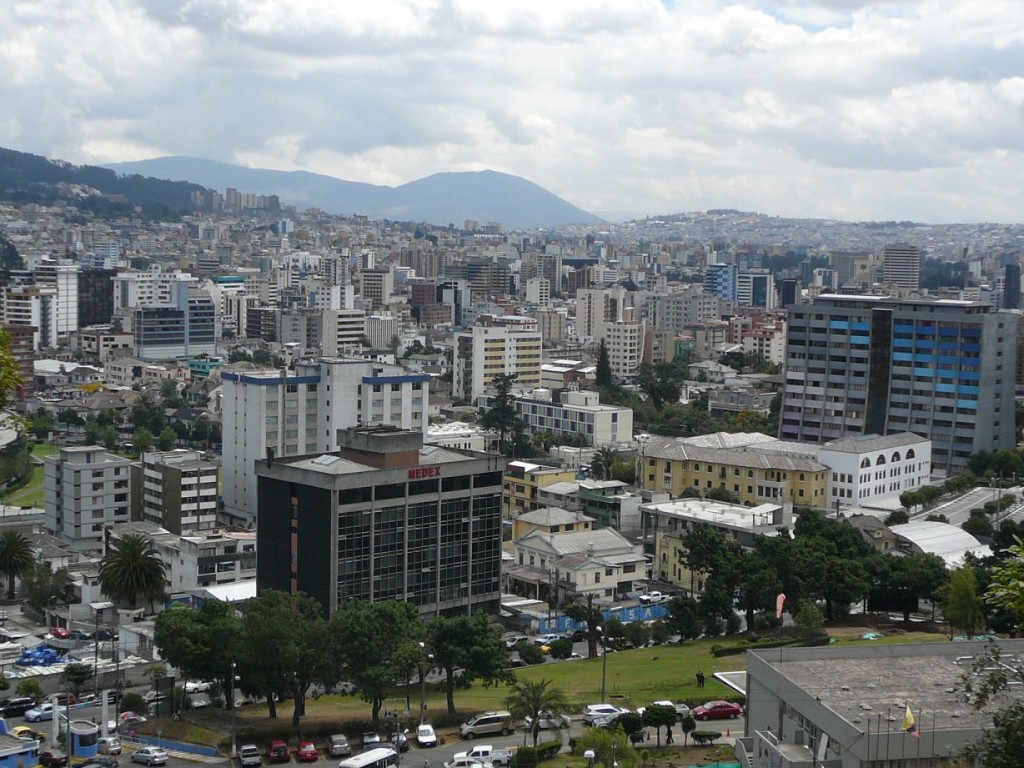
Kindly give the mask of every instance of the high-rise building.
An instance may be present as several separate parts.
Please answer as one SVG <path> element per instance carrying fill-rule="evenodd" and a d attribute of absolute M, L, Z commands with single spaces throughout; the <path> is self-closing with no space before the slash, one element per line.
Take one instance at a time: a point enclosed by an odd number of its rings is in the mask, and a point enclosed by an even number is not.
<path fill-rule="evenodd" d="M 721 315 L 721 303 L 718 296 L 704 291 L 703 286 L 690 284 L 670 293 L 656 293 L 644 298 L 644 316 L 654 327 L 671 331 L 677 334 L 683 333 L 687 325 L 708 320 L 719 320 Z"/>
<path fill-rule="evenodd" d="M 746 271 L 738 273 L 736 280 L 736 293 L 735 297 L 736 303 L 740 305 L 758 307 L 766 309 L 775 309 L 776 295 L 773 275 L 765 269 L 758 271 Z"/>
<path fill-rule="evenodd" d="M 188 287 L 185 282 L 174 286 L 175 302 L 161 306 L 135 306 L 126 317 L 125 327 L 134 334 L 134 357 L 144 360 L 156 360 L 177 359 L 202 355 L 212 355 L 216 353 L 216 342 L 219 337 L 219 320 L 214 303 L 208 292 Z"/>
<path fill-rule="evenodd" d="M 977 451 L 1011 448 L 1015 445 L 1014 400 L 1014 366 L 1018 319 L 1013 313 L 998 312 L 988 303 L 945 300 L 896 300 L 888 297 L 821 295 L 811 304 L 791 308 L 788 321 L 785 383 L 779 432 L 782 439 L 821 443 L 848 435 L 910 432 L 932 439 L 932 465 L 951 474 L 965 470 L 968 457 Z"/>
<path fill-rule="evenodd" d="M 605 343 L 612 372 L 617 378 L 627 380 L 635 376 L 644 360 L 646 333 L 646 322 L 640 321 L 625 320 L 605 324 L 603 339 Z"/>
<path fill-rule="evenodd" d="M 58 312 L 57 289 L 52 286 L 13 284 L 2 287 L 2 320 L 5 325 L 28 326 L 33 328 L 33 347 L 35 351 L 57 347 L 57 320 Z"/>
<path fill-rule="evenodd" d="M 114 288 L 113 279 L 116 272 L 112 269 L 89 269 L 78 272 L 78 328 L 85 328 L 90 326 L 110 323 L 112 317 L 114 313 Z"/>
<path fill-rule="evenodd" d="M 336 452 L 261 461 L 257 463 L 258 529 L 257 590 L 276 589 L 291 593 L 302 591 L 317 599 L 328 616 L 347 600 L 399 600 L 415 604 L 423 617 L 497 611 L 500 599 L 502 474 L 506 463 L 502 456 L 423 445 L 423 432 L 376 428 L 338 430 Z"/>
<path fill-rule="evenodd" d="M 473 401 L 484 393 L 485 389 L 500 375 L 517 375 L 516 387 L 531 389 L 540 385 L 542 337 L 538 331 L 525 331 L 503 326 L 478 326 L 455 336 L 456 352 L 454 363 L 452 397 L 463 400 Z"/>
<path fill-rule="evenodd" d="M 889 244 L 883 249 L 882 258 L 882 282 L 902 288 L 917 290 L 920 286 L 920 275 L 921 253 L 917 247 L 905 244 Z"/>
<path fill-rule="evenodd" d="M 218 465 L 203 458 L 202 452 L 194 450 L 175 450 L 164 452 L 147 452 L 142 454 L 141 461 L 133 466 L 133 505 L 137 511 L 134 517 L 160 526 L 177 535 L 186 535 L 203 530 L 217 528 Z"/>
<path fill-rule="evenodd" d="M 797 303 L 800 299 L 800 281 L 795 278 L 784 278 L 781 283 L 781 290 L 780 305 L 784 308 Z"/>
<path fill-rule="evenodd" d="M 1019 264 L 1015 263 L 1005 265 L 1004 276 L 1003 299 L 1002 308 L 1007 309 L 1021 309 L 1021 269 Z"/>
<path fill-rule="evenodd" d="M 130 460 L 106 452 L 98 446 L 62 447 L 56 455 L 44 457 L 44 496 L 45 518 L 47 531 L 69 547 L 72 552 L 99 555 L 103 550 L 104 526 L 129 521 L 131 511 Z"/>
<path fill-rule="evenodd" d="M 372 363 L 367 361 L 323 358 L 318 361 L 297 363 L 294 374 L 284 370 L 238 371 L 222 368 L 223 479 L 222 488 L 225 515 L 234 523 L 250 527 L 256 520 L 255 462 L 272 455 L 282 457 L 335 450 L 337 429 L 360 425 L 388 425 L 425 432 L 427 425 L 429 375 L 408 373 L 402 366 Z"/>
<path fill-rule="evenodd" d="M 363 299 L 369 303 L 371 309 L 379 309 L 387 305 L 394 290 L 394 275 L 392 269 L 386 268 L 360 270 L 360 293 Z"/>
<path fill-rule="evenodd" d="M 735 264 L 710 264 L 705 271 L 704 287 L 706 291 L 716 296 L 723 301 L 732 302 L 737 302 L 737 283 L 739 272 Z"/>

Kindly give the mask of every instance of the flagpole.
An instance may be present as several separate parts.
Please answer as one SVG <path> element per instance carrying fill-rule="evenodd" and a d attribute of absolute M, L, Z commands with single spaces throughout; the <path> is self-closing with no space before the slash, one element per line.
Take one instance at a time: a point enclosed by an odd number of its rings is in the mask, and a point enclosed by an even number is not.
<path fill-rule="evenodd" d="M 933 710 L 933 723 L 931 731 L 932 733 L 932 752 L 934 755 L 935 751 L 936 725 L 936 712 L 937 711 Z"/>
<path fill-rule="evenodd" d="M 920 726 L 917 735 L 917 752 L 915 760 L 919 765 L 920 759 L 921 745 L 921 741 Z M 923 726 L 923 705 L 919 710 L 919 719 Z"/>
<path fill-rule="evenodd" d="M 889 763 L 889 748 L 891 725 L 890 716 L 891 718 L 891 707 L 887 707 L 887 713 L 886 722 L 887 726 L 886 731 L 885 760 L 887 767 Z"/>
<path fill-rule="evenodd" d="M 870 716 L 867 719 L 867 757 L 868 761 L 871 761 L 871 751 L 870 728 Z"/>
<path fill-rule="evenodd" d="M 875 758 L 876 762 L 880 754 L 881 746 L 880 740 L 881 730 L 881 716 L 880 712 L 877 716 L 876 743 Z"/>

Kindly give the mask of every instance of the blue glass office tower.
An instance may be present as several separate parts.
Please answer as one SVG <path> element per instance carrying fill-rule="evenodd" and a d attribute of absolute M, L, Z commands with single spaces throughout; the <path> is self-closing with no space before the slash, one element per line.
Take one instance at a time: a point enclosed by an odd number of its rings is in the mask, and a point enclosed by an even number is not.
<path fill-rule="evenodd" d="M 988 303 L 946 300 L 896 300 L 888 297 L 821 295 L 812 304 L 793 306 L 788 318 L 785 380 L 779 438 L 819 443 L 846 435 L 912 432 L 933 440 L 933 468 L 953 474 L 963 471 L 971 453 L 1015 446 L 1014 399 L 1017 315 L 996 310 Z"/>

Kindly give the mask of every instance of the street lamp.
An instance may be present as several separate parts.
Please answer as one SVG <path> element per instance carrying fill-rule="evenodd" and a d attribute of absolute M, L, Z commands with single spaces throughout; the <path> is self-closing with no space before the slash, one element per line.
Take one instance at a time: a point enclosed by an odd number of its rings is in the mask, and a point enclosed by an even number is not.
<path fill-rule="evenodd" d="M 607 650 L 606 639 L 604 630 L 601 626 L 597 626 L 596 629 L 601 638 L 602 654 L 602 665 L 601 702 L 605 703 L 606 685 L 607 659 Z"/>
<path fill-rule="evenodd" d="M 418 665 L 420 674 L 421 690 L 420 713 L 420 725 L 424 725 L 425 715 L 425 681 L 426 673 L 422 666 L 423 654 L 426 648 L 425 643 L 420 640 L 419 644 L 421 651 L 421 659 Z M 433 654 L 426 654 L 426 659 L 432 662 L 434 657 Z"/>
<path fill-rule="evenodd" d="M 236 724 L 236 711 L 234 691 L 235 685 L 235 676 L 236 664 L 233 660 L 231 663 L 231 672 L 229 689 L 230 693 L 230 705 L 232 714 L 231 727 L 231 758 L 237 757 Z"/>

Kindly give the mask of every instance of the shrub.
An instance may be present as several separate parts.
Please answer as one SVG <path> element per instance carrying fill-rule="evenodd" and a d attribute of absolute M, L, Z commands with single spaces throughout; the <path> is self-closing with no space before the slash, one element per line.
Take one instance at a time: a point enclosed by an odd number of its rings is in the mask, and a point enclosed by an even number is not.
<path fill-rule="evenodd" d="M 571 639 L 567 638 L 562 638 L 551 643 L 550 647 L 551 649 L 550 654 L 553 658 L 560 659 L 567 659 L 573 653 L 573 643 Z"/>
<path fill-rule="evenodd" d="M 519 653 L 521 659 L 529 665 L 541 664 L 544 660 L 544 654 L 536 644 L 529 642 L 522 642 L 517 644 L 516 649 Z"/>
<path fill-rule="evenodd" d="M 538 764 L 539 760 L 537 749 L 528 746 L 524 746 L 519 748 L 510 760 L 510 768 L 533 768 Z"/>
<path fill-rule="evenodd" d="M 701 746 L 705 746 L 714 742 L 722 736 L 721 732 L 713 731 L 695 731 L 690 735 L 695 744 Z"/>
<path fill-rule="evenodd" d="M 537 756 L 541 760 L 550 758 L 556 756 L 560 751 L 562 747 L 562 743 L 561 740 L 553 740 L 539 743 L 536 748 Z"/>

